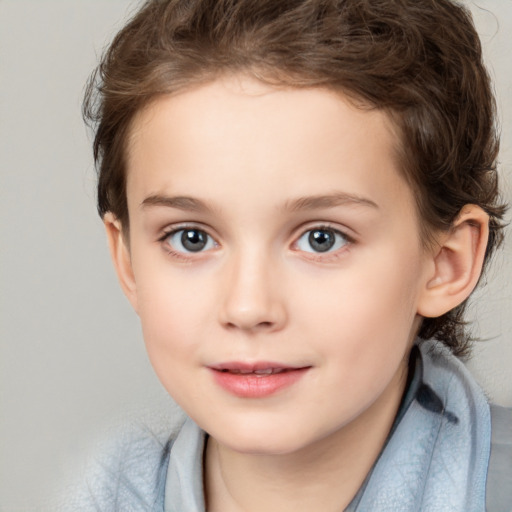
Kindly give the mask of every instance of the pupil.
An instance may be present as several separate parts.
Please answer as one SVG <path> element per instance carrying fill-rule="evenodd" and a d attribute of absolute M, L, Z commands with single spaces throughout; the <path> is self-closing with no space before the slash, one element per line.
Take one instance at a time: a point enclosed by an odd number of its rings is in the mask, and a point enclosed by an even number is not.
<path fill-rule="evenodd" d="M 201 250 L 206 246 L 207 240 L 206 235 L 204 232 L 196 230 L 187 230 L 183 232 L 181 238 L 181 242 L 184 248 L 188 250 L 188 251 L 197 252 Z"/>
<path fill-rule="evenodd" d="M 326 252 L 334 246 L 335 242 L 335 237 L 333 232 L 329 230 L 317 230 L 311 232 L 309 236 L 309 242 L 311 246 L 315 251 L 320 252 Z"/>

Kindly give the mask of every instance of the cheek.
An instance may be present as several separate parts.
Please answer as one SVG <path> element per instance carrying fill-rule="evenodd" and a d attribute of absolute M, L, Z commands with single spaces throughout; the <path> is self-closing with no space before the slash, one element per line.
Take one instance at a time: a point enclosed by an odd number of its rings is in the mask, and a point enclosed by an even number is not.
<path fill-rule="evenodd" d="M 307 332 L 309 338 L 314 338 L 323 352 L 323 357 L 330 366 L 333 374 L 350 386 L 373 375 L 377 387 L 379 378 L 383 381 L 390 379 L 410 345 L 415 331 L 417 282 L 419 267 L 410 264 L 418 260 L 417 254 L 403 252 L 403 259 L 395 251 L 388 248 L 379 252 L 373 250 L 371 255 L 359 254 L 358 264 L 352 266 L 346 271 L 337 272 L 318 281 L 311 296 L 296 294 L 298 317 L 301 323 L 297 332 Z M 366 385 L 359 388 L 365 389 Z"/>
<path fill-rule="evenodd" d="M 179 367 L 178 363 L 195 350 L 198 338 L 198 332 L 204 325 L 204 319 L 201 314 L 206 308 L 204 304 L 206 297 L 192 280 L 185 280 L 178 274 L 169 270 L 169 266 L 158 262 L 145 264 L 142 272 L 136 273 L 138 308 L 144 339 L 151 362 L 160 376 L 162 368 Z"/>
<path fill-rule="evenodd" d="M 191 298 L 185 297 L 176 290 L 160 287 L 158 289 L 152 288 L 150 293 L 144 294 L 139 313 L 145 346 L 149 359 L 158 378 L 164 387 L 174 400 L 182 406 L 194 399 L 193 390 L 190 386 L 190 373 L 191 365 L 197 365 L 196 355 L 199 348 L 197 341 L 199 337 L 196 331 L 199 327 L 197 317 L 190 312 L 197 311 L 197 300 L 194 304 Z"/>
<path fill-rule="evenodd" d="M 303 313 L 304 322 L 317 318 L 321 329 L 333 328 L 342 333 L 362 333 L 384 328 L 393 329 L 409 328 L 415 317 L 418 285 L 419 266 L 415 263 L 418 259 L 417 255 L 411 254 L 398 259 L 392 250 L 383 250 L 379 252 L 373 250 L 370 254 L 358 253 L 354 258 L 355 263 L 344 269 L 318 277 L 303 288 L 309 289 L 312 293 L 297 293 L 292 294 Z"/>
<path fill-rule="evenodd" d="M 175 327 L 168 331 L 168 335 L 185 323 L 192 327 L 190 320 L 201 314 L 201 302 L 207 298 L 205 293 L 209 288 L 204 281 L 205 276 L 195 272 L 185 265 L 181 269 L 171 262 L 163 250 L 157 250 L 153 247 L 147 248 L 143 247 L 133 251 L 133 266 L 136 285 L 139 314 L 144 329 L 153 336 L 172 326 Z"/>
<path fill-rule="evenodd" d="M 184 292 L 174 283 L 168 286 L 161 281 L 152 285 L 138 287 L 139 307 L 139 314 L 146 342 L 150 345 L 155 345 L 162 349 L 166 347 L 179 349 L 180 345 L 184 347 L 190 347 L 190 341 L 193 337 L 194 332 L 201 327 L 201 298 L 196 294 Z"/>

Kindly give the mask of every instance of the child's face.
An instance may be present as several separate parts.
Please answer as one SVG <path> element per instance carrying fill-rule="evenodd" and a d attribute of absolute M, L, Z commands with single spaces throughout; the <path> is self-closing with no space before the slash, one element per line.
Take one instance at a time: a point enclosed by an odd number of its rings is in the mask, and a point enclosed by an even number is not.
<path fill-rule="evenodd" d="M 422 247 L 412 191 L 399 173 L 393 150 L 397 141 L 385 114 L 380 112 L 355 109 L 339 95 L 320 89 L 276 89 L 242 78 L 218 81 L 172 97 L 160 98 L 136 118 L 129 147 L 127 189 L 129 211 L 131 260 L 125 272 L 125 290 L 141 319 L 145 341 L 153 366 L 167 390 L 195 421 L 222 444 L 243 452 L 290 453 L 341 432 L 349 424 L 389 421 L 396 411 L 405 383 L 407 355 L 419 323 L 418 305 L 432 269 L 432 260 Z M 270 375 L 255 375 L 255 370 L 278 372 Z"/>

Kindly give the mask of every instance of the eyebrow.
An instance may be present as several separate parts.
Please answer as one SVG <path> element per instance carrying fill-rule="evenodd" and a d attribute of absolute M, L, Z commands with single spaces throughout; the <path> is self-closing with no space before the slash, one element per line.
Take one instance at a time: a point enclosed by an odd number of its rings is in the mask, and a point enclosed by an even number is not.
<path fill-rule="evenodd" d="M 143 200 L 140 206 L 144 208 L 151 206 L 161 206 L 202 213 L 214 211 L 207 203 L 195 198 L 184 196 L 166 196 L 157 194 L 149 196 Z"/>
<path fill-rule="evenodd" d="M 327 195 L 305 196 L 289 201 L 284 204 L 283 210 L 295 212 L 297 211 L 321 209 L 347 205 L 365 206 L 377 209 L 379 208 L 377 204 L 369 199 L 357 195 L 339 192 Z M 149 196 L 143 200 L 140 206 L 144 208 L 152 206 L 161 206 L 202 213 L 211 213 L 214 209 L 205 202 L 195 198 L 184 196 L 168 196 L 156 194 Z"/>
<path fill-rule="evenodd" d="M 357 195 L 339 192 L 333 194 L 310 196 L 306 196 L 298 198 L 285 204 L 285 209 L 292 211 L 309 210 L 329 208 L 346 205 L 352 205 L 370 207 L 375 209 L 379 209 L 378 205 L 371 200 Z"/>

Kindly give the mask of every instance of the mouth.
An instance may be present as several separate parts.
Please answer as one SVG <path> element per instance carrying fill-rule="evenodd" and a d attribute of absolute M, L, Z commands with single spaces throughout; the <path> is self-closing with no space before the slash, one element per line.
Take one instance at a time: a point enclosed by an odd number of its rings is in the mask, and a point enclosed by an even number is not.
<path fill-rule="evenodd" d="M 230 373 L 243 375 L 247 375 L 252 374 L 258 376 L 272 375 L 289 371 L 293 371 L 295 369 L 283 368 L 267 368 L 269 369 L 255 370 L 254 371 L 248 370 L 236 369 L 230 370 L 224 369 L 219 371 L 226 373 Z"/>
<path fill-rule="evenodd" d="M 221 388 L 236 396 L 246 398 L 263 398 L 274 394 L 298 382 L 307 372 L 312 367 L 308 366 L 299 366 L 299 367 L 283 365 L 278 363 L 262 362 L 251 364 L 236 362 L 231 362 L 209 367 L 213 374 L 214 380 Z"/>

